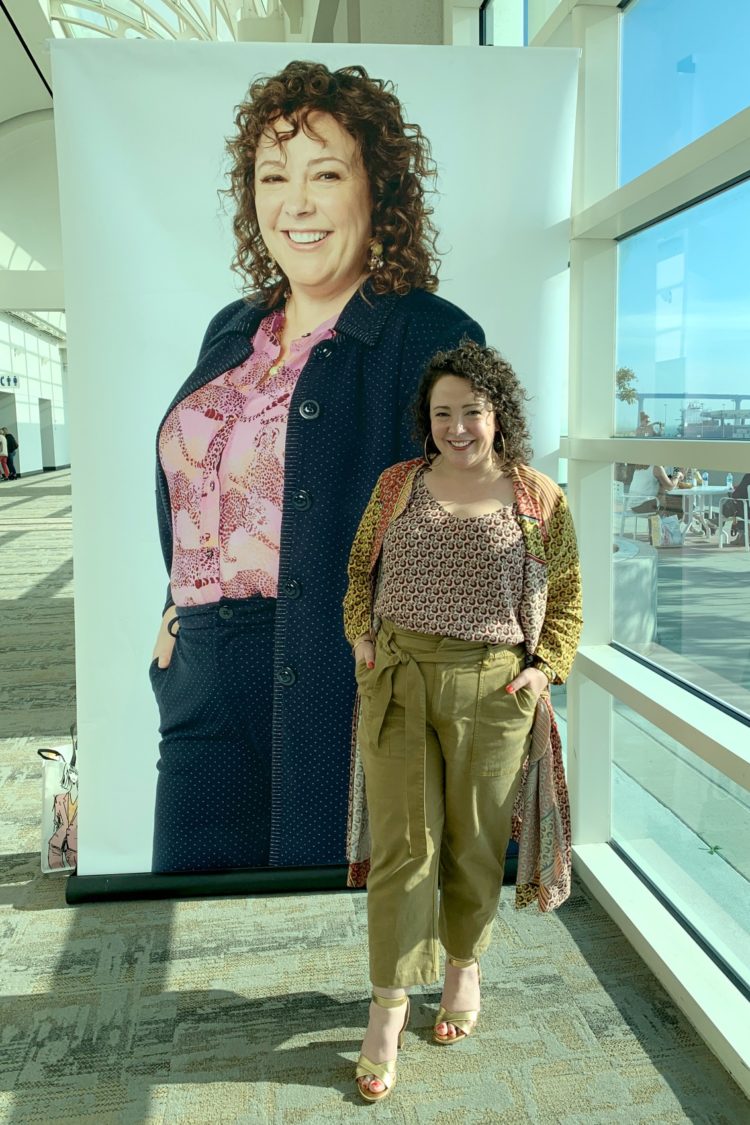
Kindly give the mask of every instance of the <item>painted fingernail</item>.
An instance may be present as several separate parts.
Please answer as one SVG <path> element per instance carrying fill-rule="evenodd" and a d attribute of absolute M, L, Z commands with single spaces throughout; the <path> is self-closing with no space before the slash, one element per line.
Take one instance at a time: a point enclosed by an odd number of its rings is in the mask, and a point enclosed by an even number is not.
<path fill-rule="evenodd" d="M 515 689 L 513 685 L 507 685 L 506 690 L 508 693 L 512 693 L 516 690 Z"/>
<path fill-rule="evenodd" d="M 367 666 L 369 669 L 373 669 L 374 667 L 374 662 L 370 661 L 367 662 Z"/>

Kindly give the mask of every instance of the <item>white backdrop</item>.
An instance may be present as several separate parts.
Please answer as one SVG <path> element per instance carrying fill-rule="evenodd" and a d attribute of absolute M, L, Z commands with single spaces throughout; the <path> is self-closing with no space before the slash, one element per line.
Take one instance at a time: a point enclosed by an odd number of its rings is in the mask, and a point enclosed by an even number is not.
<path fill-rule="evenodd" d="M 56 40 L 52 43 L 69 351 L 73 491 L 77 682 L 81 808 L 79 874 L 150 871 L 157 750 L 157 712 L 146 673 L 167 585 L 157 534 L 154 498 L 155 431 L 164 411 L 194 363 L 209 317 L 238 295 L 231 262 L 231 217 L 215 194 L 225 182 L 224 138 L 233 131 L 233 110 L 256 75 L 274 73 L 294 57 L 316 59 L 332 67 L 361 62 L 372 75 L 394 80 L 409 120 L 418 121 L 432 143 L 440 174 L 436 219 L 445 253 L 440 293 L 468 311 L 515 366 L 531 394 L 535 464 L 555 475 L 562 393 L 567 369 L 567 260 L 577 68 L 577 51 L 301 44 L 258 45 Z"/>

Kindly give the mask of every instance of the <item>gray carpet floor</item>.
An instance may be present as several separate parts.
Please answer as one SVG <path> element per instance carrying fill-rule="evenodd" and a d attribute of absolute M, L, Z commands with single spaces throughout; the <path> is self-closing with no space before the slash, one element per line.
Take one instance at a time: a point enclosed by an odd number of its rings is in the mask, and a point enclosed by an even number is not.
<path fill-rule="evenodd" d="M 418 990 L 394 1096 L 375 1108 L 357 1100 L 351 1078 L 367 1011 L 365 895 L 338 894 L 64 906 L 64 877 L 39 874 L 40 766 L 36 746 L 63 738 L 74 707 L 72 603 L 67 473 L 58 473 L 1 486 L 0 521 L 4 579 L 0 655 L 0 780 L 3 795 L 0 825 L 0 1121 L 16 1123 L 88 1122 L 98 1125 L 162 1122 L 327 1123 L 369 1114 L 407 1125 L 430 1122 L 586 1125 L 694 1122 L 734 1125 L 750 1120 L 747 1101 L 597 903 L 577 884 L 570 901 L 553 917 L 512 910 L 512 888 L 504 889 L 493 945 L 485 962 L 481 1026 L 474 1037 L 449 1051 L 431 1044 L 429 1030 L 439 998 L 438 988 Z"/>

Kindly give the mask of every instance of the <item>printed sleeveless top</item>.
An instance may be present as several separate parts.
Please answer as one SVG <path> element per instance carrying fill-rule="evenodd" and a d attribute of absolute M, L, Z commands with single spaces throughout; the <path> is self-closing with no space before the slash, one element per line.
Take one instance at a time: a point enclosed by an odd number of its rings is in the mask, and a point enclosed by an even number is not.
<path fill-rule="evenodd" d="M 514 506 L 504 506 L 486 515 L 464 517 L 452 515 L 428 492 L 422 472 L 416 479 L 408 505 L 402 514 L 390 524 L 384 538 L 375 608 L 376 615 L 406 629 L 483 643 L 515 645 L 525 641 L 519 615 L 523 587 L 524 545 Z"/>

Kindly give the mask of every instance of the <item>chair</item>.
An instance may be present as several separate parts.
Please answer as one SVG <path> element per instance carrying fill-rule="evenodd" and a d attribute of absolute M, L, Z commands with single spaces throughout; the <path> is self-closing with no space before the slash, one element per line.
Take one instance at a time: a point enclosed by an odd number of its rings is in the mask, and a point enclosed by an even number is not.
<path fill-rule="evenodd" d="M 736 518 L 741 519 L 744 530 L 744 544 L 745 550 L 750 551 L 750 535 L 749 506 L 750 502 L 746 499 L 723 496 L 719 503 L 719 511 L 717 531 L 718 545 L 720 549 L 729 543 L 730 528 Z M 735 504 L 742 504 L 742 515 L 737 517 Z M 728 504 L 733 506 L 727 511 Z"/>
<path fill-rule="evenodd" d="M 631 504 L 638 505 L 644 501 L 647 497 L 637 496 L 631 497 L 625 494 L 623 481 L 613 481 L 613 508 L 615 515 L 620 517 L 619 536 L 625 536 L 626 519 L 632 519 L 634 523 L 632 536 L 635 540 L 638 535 L 638 519 L 644 520 L 646 525 L 646 537 L 648 538 L 649 531 L 648 520 L 653 513 L 636 512 L 632 510 Z"/>

